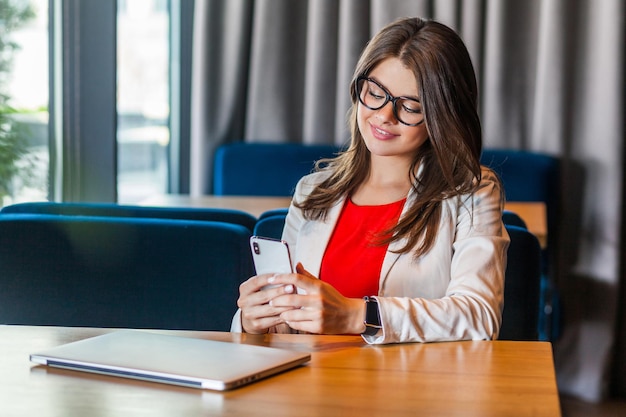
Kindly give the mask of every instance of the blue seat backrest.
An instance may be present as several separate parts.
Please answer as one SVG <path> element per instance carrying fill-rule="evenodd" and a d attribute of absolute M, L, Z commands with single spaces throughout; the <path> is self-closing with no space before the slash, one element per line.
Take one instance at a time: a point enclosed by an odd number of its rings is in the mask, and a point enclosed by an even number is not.
<path fill-rule="evenodd" d="M 540 305 L 541 261 L 541 249 L 537 238 L 526 229 L 511 225 L 505 225 L 511 239 L 508 251 L 508 259 L 505 277 L 504 305 L 502 326 L 500 332 L 499 339 L 514 340 L 538 340 L 538 329 Z"/>
<path fill-rule="evenodd" d="M 558 196 L 559 158 L 545 154 L 518 150 L 507 150 L 485 149 L 481 156 L 481 163 L 493 169 L 501 177 L 508 201 L 542 201 L 549 204 L 552 200 L 556 192 Z"/>
<path fill-rule="evenodd" d="M 528 151 L 493 149 L 484 149 L 481 158 L 481 163 L 495 171 L 500 178 L 508 201 L 538 201 L 546 203 L 546 207 L 548 219 L 548 241 L 557 234 L 556 226 L 560 200 L 560 162 L 558 158 L 550 155 Z"/>
<path fill-rule="evenodd" d="M 268 210 L 260 214 L 259 219 L 260 220 L 266 217 L 274 216 L 278 215 L 283 217 L 287 215 L 289 210 L 286 206 L 285 208 L 279 208 Z"/>
<path fill-rule="evenodd" d="M 284 226 L 285 222 L 286 214 L 277 214 L 273 215 L 269 215 L 263 216 L 258 220 L 253 232 L 254 235 L 272 238 L 277 239 L 281 239 Z"/>
<path fill-rule="evenodd" d="M 315 160 L 334 157 L 339 150 L 338 146 L 330 145 L 310 145 L 291 143 L 232 143 L 223 145 L 216 150 L 214 164 L 214 194 L 221 195 L 291 196 L 299 179 L 313 171 Z"/>
<path fill-rule="evenodd" d="M 252 231 L 256 222 L 256 218 L 250 214 L 239 210 L 222 208 L 197 208 L 175 207 L 155 207 L 131 205 L 123 205 L 112 203 L 40 202 L 27 202 L 6 206 L 0 209 L 0 214 L 19 213 L 70 215 L 145 218 L 170 219 L 204 221 L 217 221 L 242 225 Z"/>
<path fill-rule="evenodd" d="M 249 245 L 250 231 L 243 226 L 218 222 L 139 218 L 6 214 L 0 217 L 0 323 L 9 324 L 205 330 L 229 331 L 231 319 L 237 308 L 238 288 L 240 283 L 254 274 Z"/>
<path fill-rule="evenodd" d="M 512 225 L 520 227 L 527 229 L 527 226 L 525 221 L 516 213 L 512 211 L 508 210 L 503 210 L 502 216 L 502 220 L 505 225 Z"/>
<path fill-rule="evenodd" d="M 560 184 L 560 158 L 542 153 L 528 151 L 496 149 L 484 149 L 481 158 L 481 163 L 493 169 L 501 178 L 505 192 L 508 201 L 538 201 L 546 203 L 548 233 L 547 238 L 547 246 L 542 252 L 542 268 L 543 274 L 541 296 L 543 305 L 540 310 L 540 340 L 553 340 L 557 338 L 560 332 L 560 311 L 558 289 L 554 283 L 553 262 L 559 249 L 555 244 L 559 235 L 559 221 L 561 201 Z"/>

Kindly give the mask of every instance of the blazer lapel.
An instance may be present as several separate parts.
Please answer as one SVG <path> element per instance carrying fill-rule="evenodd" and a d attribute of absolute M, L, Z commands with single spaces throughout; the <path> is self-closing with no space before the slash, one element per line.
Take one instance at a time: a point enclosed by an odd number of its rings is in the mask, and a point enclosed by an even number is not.
<path fill-rule="evenodd" d="M 389 278 L 392 268 L 400 258 L 403 255 L 397 252 L 406 244 L 406 239 L 401 239 L 403 240 L 393 242 L 389 245 L 384 258 L 379 281 L 379 295 L 384 295 L 384 291 L 387 279 Z M 400 218 L 404 216 L 406 212 L 412 205 L 416 197 L 415 193 L 412 188 L 409 193 L 401 214 Z"/>
<path fill-rule="evenodd" d="M 300 236 L 298 246 L 298 252 L 299 260 L 308 271 L 315 276 L 319 277 L 322 259 L 343 207 L 345 199 L 342 199 L 329 209 L 326 220 L 309 222 L 305 223 L 300 231 Z"/>

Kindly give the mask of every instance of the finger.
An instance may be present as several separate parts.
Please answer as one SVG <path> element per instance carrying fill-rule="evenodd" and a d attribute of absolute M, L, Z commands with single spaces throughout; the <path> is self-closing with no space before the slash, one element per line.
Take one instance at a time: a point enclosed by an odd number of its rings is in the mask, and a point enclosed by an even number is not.
<path fill-rule="evenodd" d="M 292 294 L 286 294 L 278 296 L 272 299 L 269 304 L 273 307 L 280 308 L 284 308 L 287 310 L 315 310 L 312 303 L 314 303 L 316 299 L 309 297 L 311 296 L 301 294 L 296 292 Z"/>
<path fill-rule="evenodd" d="M 317 279 L 316 277 L 309 272 L 303 267 L 302 263 L 298 262 L 296 266 L 296 271 L 297 273 L 308 277 L 313 279 Z"/>
<path fill-rule="evenodd" d="M 316 322 L 312 321 L 284 321 L 290 328 L 296 331 L 312 334 L 321 334 L 320 329 Z"/>
<path fill-rule="evenodd" d="M 281 304 L 280 308 L 284 308 L 285 310 L 281 312 L 281 318 L 286 321 L 307 321 L 318 320 L 320 315 L 318 310 L 312 309 L 306 307 L 300 306 L 292 306 L 292 308 L 288 308 L 288 306 L 282 306 Z"/>
<path fill-rule="evenodd" d="M 256 306 L 245 309 L 242 310 L 242 318 L 246 320 L 251 321 L 271 318 L 275 319 L 279 318 L 280 314 L 290 309 L 289 307 L 279 307 L 271 306 L 268 304 L 263 304 L 265 305 Z"/>
<path fill-rule="evenodd" d="M 279 291 L 276 295 L 270 299 L 268 303 L 271 306 L 276 307 L 297 308 L 301 307 L 298 305 L 294 305 L 296 298 L 289 296 L 296 293 L 296 288 L 293 284 L 288 284 L 277 289 L 273 292 Z M 298 297 L 297 295 L 294 297 Z"/>
<path fill-rule="evenodd" d="M 293 293 L 295 292 L 295 288 L 292 284 L 280 285 L 267 285 L 267 282 L 266 285 L 262 287 L 258 291 L 246 294 L 241 294 L 237 302 L 238 308 L 249 308 L 261 305 L 267 305 L 273 299 L 281 295 Z"/>
<path fill-rule="evenodd" d="M 267 281 L 268 277 L 265 275 L 257 275 L 249 278 L 247 280 L 240 284 L 239 288 L 240 294 L 246 294 L 255 292 L 259 290 Z"/>
<path fill-rule="evenodd" d="M 241 295 L 250 294 L 259 291 L 265 287 L 272 284 L 276 275 L 271 273 L 269 274 L 265 274 L 254 276 L 245 281 L 240 285 L 239 289 Z"/>
<path fill-rule="evenodd" d="M 290 310 L 283 312 L 280 316 L 281 320 L 294 330 L 317 334 L 322 333 L 320 325 L 320 321 L 317 314 L 313 311 L 305 309 L 300 309 L 298 310 Z"/>
<path fill-rule="evenodd" d="M 248 310 L 242 310 L 242 325 L 245 331 L 249 333 L 263 333 L 267 332 L 267 329 L 280 324 L 284 323 L 280 316 L 281 309 L 265 309 L 265 311 L 259 307 Z"/>
<path fill-rule="evenodd" d="M 297 273 L 282 274 L 278 274 L 268 277 L 268 283 L 273 285 L 282 284 L 292 284 L 297 288 L 297 292 L 301 294 L 306 294 L 310 292 L 315 290 L 316 286 L 319 285 L 319 280 L 312 275 L 306 270 L 302 269 L 306 275 L 301 275 Z"/>

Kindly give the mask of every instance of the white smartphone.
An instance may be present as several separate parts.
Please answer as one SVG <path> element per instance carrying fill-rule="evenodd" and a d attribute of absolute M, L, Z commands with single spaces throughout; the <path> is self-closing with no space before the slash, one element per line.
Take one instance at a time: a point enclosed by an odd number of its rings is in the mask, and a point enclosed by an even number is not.
<path fill-rule="evenodd" d="M 285 241 L 259 236 L 251 236 L 250 241 L 252 255 L 257 275 L 269 273 L 293 273 L 293 268 L 288 245 Z"/>

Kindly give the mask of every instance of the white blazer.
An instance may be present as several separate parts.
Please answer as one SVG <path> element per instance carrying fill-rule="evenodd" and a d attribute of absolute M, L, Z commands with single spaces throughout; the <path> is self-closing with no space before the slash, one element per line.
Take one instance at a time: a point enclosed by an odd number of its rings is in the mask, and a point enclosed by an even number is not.
<path fill-rule="evenodd" d="M 444 200 L 439 228 L 432 250 L 417 259 L 410 253 L 400 254 L 392 252 L 404 245 L 401 241 L 390 244 L 383 262 L 379 283 L 378 300 L 382 329 L 376 336 L 363 336 L 368 343 L 430 342 L 460 340 L 481 340 L 497 338 L 501 323 L 504 291 L 504 275 L 509 237 L 502 222 L 502 203 L 499 183 L 492 172 L 484 168 L 479 189 L 471 195 L 465 195 Z M 319 276 L 322 258 L 344 203 L 344 198 L 328 211 L 326 221 L 311 221 L 304 218 L 302 211 L 291 204 L 282 237 L 289 244 L 294 265 L 300 262 L 313 276 Z M 294 193 L 294 201 L 302 201 L 327 175 L 324 171 L 303 177 L 299 182 Z M 242 331 L 239 311 L 234 317 L 231 331 Z M 405 213 L 416 197 L 411 190 L 401 216 Z"/>

